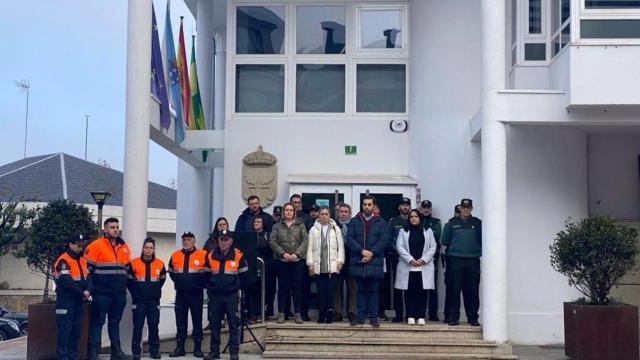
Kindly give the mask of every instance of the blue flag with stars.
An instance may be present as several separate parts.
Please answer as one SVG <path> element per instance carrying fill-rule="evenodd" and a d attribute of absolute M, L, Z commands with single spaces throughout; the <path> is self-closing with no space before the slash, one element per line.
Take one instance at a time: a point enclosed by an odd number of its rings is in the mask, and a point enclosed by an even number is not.
<path fill-rule="evenodd" d="M 166 68 L 168 73 L 169 89 L 171 94 L 170 101 L 170 105 L 175 112 L 175 142 L 179 144 L 184 141 L 184 126 L 182 106 L 179 83 L 179 79 L 176 58 L 176 54 L 170 16 L 170 1 L 167 1 L 164 38 L 164 48 L 166 52 Z"/>
<path fill-rule="evenodd" d="M 155 11 L 152 7 L 152 45 L 151 68 L 151 92 L 160 102 L 160 124 L 161 128 L 167 130 L 170 128 L 171 122 L 168 98 L 161 53 L 158 30 L 156 20 Z"/>

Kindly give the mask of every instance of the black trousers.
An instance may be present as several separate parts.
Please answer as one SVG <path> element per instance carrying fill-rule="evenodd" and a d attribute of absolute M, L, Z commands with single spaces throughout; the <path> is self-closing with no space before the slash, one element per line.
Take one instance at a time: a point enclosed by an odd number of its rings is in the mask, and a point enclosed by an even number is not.
<path fill-rule="evenodd" d="M 407 318 L 413 318 L 417 319 L 425 317 L 427 302 L 427 290 L 423 290 L 422 276 L 422 272 L 410 272 L 409 275 L 408 287 L 405 293 L 405 298 Z"/>
<path fill-rule="evenodd" d="M 447 270 L 449 256 L 444 256 L 445 262 L 443 263 L 444 275 L 445 294 L 444 311 L 443 309 L 444 316 L 444 320 L 448 322 L 450 317 L 450 312 L 449 314 L 450 306 L 450 294 L 449 296 L 450 291 L 449 286 L 450 288 L 449 281 L 450 274 Z"/>
<path fill-rule="evenodd" d="M 438 308 L 438 294 L 437 290 L 438 274 L 438 263 L 437 259 L 434 259 L 434 289 L 426 290 L 428 295 L 427 294 L 428 300 L 428 308 L 429 318 L 432 320 L 436 320 L 438 316 L 437 312 Z"/>
<path fill-rule="evenodd" d="M 75 297 L 71 297 L 62 295 L 58 295 L 56 302 L 57 343 L 57 359 L 67 360 L 65 359 L 73 360 L 78 359 L 78 344 L 80 335 L 83 306 L 82 300 L 79 296 Z"/>
<path fill-rule="evenodd" d="M 395 314 L 395 318 L 399 319 L 403 319 L 404 313 L 404 309 L 403 290 L 397 289 L 396 290 L 394 286 L 393 291 L 393 306 Z M 397 253 L 391 253 L 390 255 L 388 264 L 390 264 L 393 283 L 395 283 L 395 279 L 397 275 L 397 268 L 399 257 Z"/>
<path fill-rule="evenodd" d="M 287 309 L 287 299 L 291 291 L 293 294 L 294 313 L 300 313 L 301 305 L 301 287 L 303 274 L 305 271 L 305 263 L 303 259 L 295 262 L 291 262 L 277 261 L 278 273 L 278 307 L 280 313 L 285 313 Z"/>
<path fill-rule="evenodd" d="M 203 337 L 202 317 L 203 309 L 203 291 L 201 290 L 197 292 L 189 292 L 187 293 L 178 291 L 176 294 L 175 307 L 175 311 L 177 334 L 177 340 L 183 342 L 187 339 L 188 320 L 188 314 L 191 313 L 192 327 L 192 339 L 195 341 L 201 341 Z"/>
<path fill-rule="evenodd" d="M 264 259 L 265 263 L 265 308 L 266 306 L 265 315 L 268 316 L 274 316 L 274 303 L 276 292 L 276 281 L 277 273 L 275 263 L 276 261 L 272 259 L 274 258 Z"/>
<path fill-rule="evenodd" d="M 338 281 L 339 275 L 336 273 L 330 274 L 329 272 L 324 274 L 320 274 L 315 276 L 318 293 L 318 309 L 321 316 L 326 314 L 327 310 L 334 310 L 335 283 Z"/>
<path fill-rule="evenodd" d="M 312 295 L 311 290 L 311 285 L 313 280 L 304 267 L 301 279 L 300 300 L 300 312 L 301 316 L 308 316 L 309 306 L 311 299 Z M 301 262 L 305 262 L 305 260 L 301 260 Z M 295 310 L 295 304 L 294 307 Z"/>
<path fill-rule="evenodd" d="M 237 315 L 238 307 L 238 298 L 236 292 L 226 293 L 216 293 L 208 292 L 208 306 L 211 310 L 212 320 L 212 327 L 210 343 L 210 351 L 213 353 L 219 353 L 221 343 L 220 338 L 221 326 L 221 322 L 226 315 L 229 325 L 229 352 L 237 354 L 239 351 L 239 331 L 240 323 Z"/>
<path fill-rule="evenodd" d="M 479 302 L 480 264 L 480 258 L 468 258 L 449 256 L 447 260 L 447 272 L 449 275 L 447 290 L 449 301 L 449 308 L 450 320 L 454 321 L 458 321 L 460 316 L 460 292 L 462 292 L 467 320 L 471 322 L 478 320 Z"/>
<path fill-rule="evenodd" d="M 159 353 L 159 339 L 158 330 L 160 314 L 160 305 L 159 300 L 156 301 L 152 301 L 138 302 L 132 305 L 133 330 L 131 348 L 133 355 L 140 355 L 142 352 L 141 346 L 143 325 L 144 326 L 145 318 L 148 325 L 148 335 L 149 349 L 150 353 Z"/>

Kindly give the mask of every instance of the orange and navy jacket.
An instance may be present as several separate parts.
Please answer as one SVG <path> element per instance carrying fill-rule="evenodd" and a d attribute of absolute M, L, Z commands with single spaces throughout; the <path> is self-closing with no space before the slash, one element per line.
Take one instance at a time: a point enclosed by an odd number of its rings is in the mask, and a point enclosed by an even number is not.
<path fill-rule="evenodd" d="M 68 250 L 58 257 L 54 263 L 54 276 L 56 284 L 56 294 L 60 297 L 71 297 L 81 299 L 85 290 L 92 291 L 92 282 L 88 272 L 86 260 L 81 253 L 77 254 Z"/>
<path fill-rule="evenodd" d="M 127 286 L 132 297 L 133 303 L 149 301 L 159 301 L 161 296 L 161 290 L 166 278 L 166 270 L 163 261 L 154 256 L 148 260 L 141 257 L 134 258 L 126 268 L 128 275 L 128 282 Z"/>
<path fill-rule="evenodd" d="M 248 284 L 248 264 L 242 252 L 238 249 L 232 247 L 226 254 L 222 254 L 218 248 L 216 248 L 208 254 L 207 258 L 206 267 L 208 275 L 207 288 L 210 291 L 216 293 L 226 293 L 235 292 Z"/>
<path fill-rule="evenodd" d="M 130 251 L 128 246 L 122 238 L 118 237 L 114 246 L 112 246 L 110 240 L 104 237 L 95 240 L 88 245 L 85 251 L 85 256 L 92 279 L 95 293 L 100 293 L 104 294 L 113 293 L 126 292 L 128 277 L 126 271 L 126 265 L 130 263 Z"/>
<path fill-rule="evenodd" d="M 174 283 L 175 290 L 182 292 L 195 292 L 202 291 L 206 282 L 205 269 L 205 262 L 207 254 L 204 250 L 195 248 L 191 250 L 180 249 L 174 252 L 171 257 L 168 271 L 171 278 Z"/>

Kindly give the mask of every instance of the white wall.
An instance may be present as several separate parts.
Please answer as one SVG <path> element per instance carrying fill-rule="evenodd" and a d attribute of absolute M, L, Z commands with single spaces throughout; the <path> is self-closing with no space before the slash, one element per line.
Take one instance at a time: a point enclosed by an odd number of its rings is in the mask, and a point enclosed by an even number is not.
<path fill-rule="evenodd" d="M 183 232 L 190 231 L 196 235 L 197 246 L 202 246 L 208 237 L 209 230 L 209 223 L 210 175 L 210 170 L 207 168 L 195 168 L 181 160 L 178 160 L 178 184 L 176 224 L 176 234 L 175 241 L 176 247 L 181 247 L 180 237 Z"/>
<path fill-rule="evenodd" d="M 587 173 L 586 136 L 582 131 L 566 127 L 524 127 L 509 126 L 508 132 L 507 178 L 508 196 L 508 248 L 509 338 L 512 342 L 522 344 L 544 344 L 564 342 L 562 306 L 563 302 L 577 297 L 577 292 L 568 287 L 567 280 L 551 268 L 549 260 L 549 247 L 556 233 L 562 229 L 566 218 L 579 218 L 587 215 Z"/>
<path fill-rule="evenodd" d="M 608 213 L 616 219 L 625 220 L 640 220 L 640 173 L 638 156 L 640 156 L 640 135 L 634 134 L 627 135 L 623 134 L 593 134 L 588 137 L 589 155 L 589 204 L 591 213 Z"/>

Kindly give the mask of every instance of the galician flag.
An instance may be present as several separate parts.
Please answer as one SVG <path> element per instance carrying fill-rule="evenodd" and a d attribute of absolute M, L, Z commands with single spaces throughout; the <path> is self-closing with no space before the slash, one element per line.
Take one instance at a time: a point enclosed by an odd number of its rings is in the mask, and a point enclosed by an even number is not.
<path fill-rule="evenodd" d="M 205 122 L 198 81 L 195 51 L 195 36 L 193 36 L 191 57 L 190 68 L 191 103 L 190 112 L 190 122 L 193 118 L 195 125 L 195 130 L 201 130 L 205 129 Z"/>
<path fill-rule="evenodd" d="M 175 128 L 175 143 L 181 143 L 184 139 L 184 131 L 183 114 L 180 89 L 180 82 L 173 36 L 171 24 L 170 11 L 170 1 L 167 1 L 164 37 L 164 48 L 166 52 L 166 66 L 168 77 L 168 81 L 170 92 L 170 105 L 174 110 L 176 115 Z"/>
<path fill-rule="evenodd" d="M 183 118 L 188 129 L 194 129 L 195 126 L 189 117 L 191 100 L 189 78 L 185 48 L 185 45 L 183 29 L 183 17 L 181 17 L 181 22 L 179 32 L 179 45 L 176 64 L 177 64 L 179 79 Z"/>

